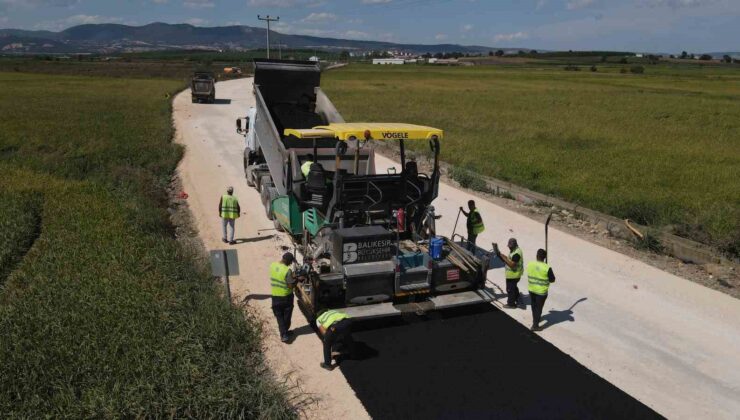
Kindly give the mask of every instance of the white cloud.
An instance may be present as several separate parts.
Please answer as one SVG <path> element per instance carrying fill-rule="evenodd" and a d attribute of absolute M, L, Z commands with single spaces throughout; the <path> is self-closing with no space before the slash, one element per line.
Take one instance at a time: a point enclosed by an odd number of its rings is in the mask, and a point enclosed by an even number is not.
<path fill-rule="evenodd" d="M 323 23 L 332 22 L 337 20 L 337 16 L 335 14 L 324 12 L 317 13 L 311 13 L 300 21 L 310 23 Z"/>
<path fill-rule="evenodd" d="M 650 7 L 669 7 L 675 9 L 691 7 L 696 7 L 707 6 L 712 5 L 717 3 L 717 0 L 639 0 L 638 5 Z"/>
<path fill-rule="evenodd" d="M 70 8 L 78 4 L 81 0 L 0 0 L 0 10 L 5 10 L 21 8 L 51 7 L 61 7 Z"/>
<path fill-rule="evenodd" d="M 208 23 L 210 21 L 200 18 L 191 18 L 184 21 L 186 23 L 195 26 L 200 26 Z"/>
<path fill-rule="evenodd" d="M 493 43 L 504 42 L 510 42 L 516 40 L 523 40 L 529 38 L 529 34 L 526 32 L 518 31 L 520 32 L 502 34 L 498 34 L 493 37 Z"/>
<path fill-rule="evenodd" d="M 439 33 L 434 36 L 435 40 L 440 41 L 446 40 L 450 37 L 446 34 L 442 33 Z"/>
<path fill-rule="evenodd" d="M 168 3 L 168 0 L 151 0 L 153 3 L 158 4 L 164 4 Z"/>
<path fill-rule="evenodd" d="M 42 29 L 56 31 L 63 30 L 74 26 L 86 24 L 117 23 L 121 23 L 123 20 L 117 17 L 109 17 L 97 15 L 91 15 L 79 14 L 56 20 L 40 22 L 34 25 L 34 29 Z"/>
<path fill-rule="evenodd" d="M 462 32 L 469 32 L 474 29 L 474 25 L 472 24 L 466 24 L 462 26 L 461 29 Z"/>
<path fill-rule="evenodd" d="M 594 0 L 569 0 L 566 5 L 567 10 L 574 10 L 581 9 L 587 7 L 588 7 L 594 4 Z"/>
<path fill-rule="evenodd" d="M 388 3 L 392 2 L 392 0 L 362 0 L 362 3 L 365 4 L 381 4 Z"/>
<path fill-rule="evenodd" d="M 249 0 L 248 3 L 250 6 L 261 7 L 274 7 L 283 8 L 303 6 L 304 7 L 315 7 L 321 5 L 325 3 L 325 1 L 319 0 Z"/>
<path fill-rule="evenodd" d="M 547 4 L 547 0 L 538 0 L 536 6 L 536 10 L 540 10 L 546 6 Z"/>
<path fill-rule="evenodd" d="M 214 8 L 215 4 L 212 0 L 183 0 L 183 6 L 187 8 L 194 9 Z"/>

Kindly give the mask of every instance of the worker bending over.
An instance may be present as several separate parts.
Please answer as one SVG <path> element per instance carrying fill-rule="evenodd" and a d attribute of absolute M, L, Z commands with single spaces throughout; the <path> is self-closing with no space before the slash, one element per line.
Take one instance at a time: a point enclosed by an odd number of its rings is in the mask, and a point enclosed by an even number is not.
<path fill-rule="evenodd" d="M 352 355 L 354 343 L 351 333 L 352 323 L 349 315 L 339 310 L 326 310 L 319 315 L 316 321 L 317 326 L 323 339 L 323 354 L 324 360 L 320 365 L 323 369 L 332 370 L 337 364 L 332 365 L 331 352 L 334 345 L 338 343 L 342 343 L 347 351 Z"/>
<path fill-rule="evenodd" d="M 555 277 L 552 269 L 546 261 L 547 255 L 546 251 L 542 249 L 538 249 L 536 257 L 537 261 L 530 262 L 527 266 L 528 287 L 531 301 L 531 305 L 533 318 L 532 331 L 541 331 L 539 324 L 543 308 L 548 295 L 550 283 L 555 282 Z"/>
<path fill-rule="evenodd" d="M 485 230 L 485 227 L 480 214 L 476 207 L 474 199 L 468 201 L 469 212 L 467 212 L 460 206 L 460 211 L 467 217 L 467 225 L 468 247 L 470 251 L 475 251 L 477 236 Z"/>
<path fill-rule="evenodd" d="M 518 283 L 523 274 L 524 268 L 523 253 L 515 238 L 509 238 L 507 245 L 510 251 L 508 256 L 501 254 L 496 244 L 494 244 L 494 249 L 497 255 L 505 263 L 505 274 L 507 298 L 507 303 L 505 306 L 509 308 L 516 308 L 520 301 L 521 296 L 518 287 Z"/>
<path fill-rule="evenodd" d="M 289 340 L 291 322 L 294 305 L 293 290 L 295 283 L 290 267 L 294 260 L 293 254 L 289 252 L 283 255 L 281 261 L 271 263 L 270 268 L 270 275 L 272 302 L 272 310 L 276 318 L 282 343 L 287 343 Z"/>
<path fill-rule="evenodd" d="M 219 202 L 219 215 L 222 220 L 222 229 L 223 233 L 222 237 L 222 241 L 231 245 L 237 244 L 234 240 L 235 230 L 235 221 L 240 215 L 240 206 L 237 198 L 233 194 L 234 188 L 230 186 L 227 189 L 227 193 L 222 196 Z M 230 233 L 227 238 L 227 231 L 230 226 Z"/>

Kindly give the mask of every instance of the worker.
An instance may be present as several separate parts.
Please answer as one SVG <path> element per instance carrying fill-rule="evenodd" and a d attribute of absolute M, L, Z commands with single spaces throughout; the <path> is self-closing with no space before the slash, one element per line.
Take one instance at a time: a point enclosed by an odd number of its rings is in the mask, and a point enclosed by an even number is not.
<path fill-rule="evenodd" d="M 533 331 L 541 331 L 539 324 L 544 304 L 547 298 L 550 284 L 555 282 L 555 277 L 552 269 L 546 261 L 547 255 L 546 251 L 542 249 L 538 249 L 536 256 L 537 261 L 530 262 L 527 266 L 528 288 L 530 296 L 533 319 L 533 323 L 531 329 Z"/>
<path fill-rule="evenodd" d="M 505 274 L 507 298 L 507 303 L 505 306 L 509 308 L 516 308 L 518 303 L 520 303 L 520 293 L 518 287 L 519 282 L 524 270 L 523 257 L 523 253 L 517 242 L 516 238 L 509 238 L 507 245 L 510 252 L 508 256 L 502 254 L 495 243 L 494 248 L 496 255 L 505 263 Z"/>
<path fill-rule="evenodd" d="M 303 175 L 304 178 L 307 178 L 310 171 L 311 166 L 314 162 L 315 158 L 313 154 L 309 154 L 307 158 L 301 166 L 301 171 Z"/>
<path fill-rule="evenodd" d="M 270 268 L 270 275 L 272 302 L 272 309 L 277 321 L 281 341 L 285 343 L 289 342 L 290 330 L 293 308 L 294 308 L 293 289 L 295 282 L 290 266 L 295 260 L 293 253 L 287 252 L 282 257 L 281 261 L 271 263 Z"/>
<path fill-rule="evenodd" d="M 349 315 L 339 310 L 325 310 L 320 314 L 315 322 L 323 339 L 323 356 L 324 360 L 319 365 L 326 370 L 333 370 L 337 364 L 332 365 L 332 361 L 331 356 L 332 348 L 335 344 L 342 343 L 347 351 L 353 352 L 354 343 L 351 332 L 352 327 L 352 323 Z"/>
<path fill-rule="evenodd" d="M 240 206 L 237 198 L 233 194 L 234 188 L 230 186 L 227 189 L 227 193 L 222 196 L 219 202 L 219 214 L 222 220 L 222 230 L 223 232 L 222 241 L 231 245 L 237 244 L 234 240 L 235 230 L 235 220 L 240 217 Z M 230 233 L 227 240 L 227 230 L 230 226 Z"/>
<path fill-rule="evenodd" d="M 481 216 L 477 208 L 474 200 L 469 200 L 468 202 L 469 212 L 467 212 L 460 206 L 460 210 L 467 218 L 467 225 L 468 247 L 469 250 L 474 251 L 476 246 L 476 242 L 477 236 L 485 230 L 485 227 Z"/>

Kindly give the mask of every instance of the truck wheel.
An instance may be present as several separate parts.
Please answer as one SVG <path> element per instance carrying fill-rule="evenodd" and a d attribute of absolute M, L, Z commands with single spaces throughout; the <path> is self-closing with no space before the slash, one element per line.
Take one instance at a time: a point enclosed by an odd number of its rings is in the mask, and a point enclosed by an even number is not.
<path fill-rule="evenodd" d="M 264 197 L 264 202 L 263 202 L 265 210 L 266 215 L 269 220 L 275 220 L 274 215 L 272 209 L 272 200 L 277 197 L 277 192 L 274 187 L 270 186 L 264 189 Z"/>
<path fill-rule="evenodd" d="M 245 170 L 245 174 L 247 185 L 252 187 L 256 187 L 255 177 L 254 172 L 254 166 L 250 165 L 248 166 L 247 166 Z"/>
<path fill-rule="evenodd" d="M 191 103 L 196 103 L 197 101 L 198 100 L 194 97 L 191 97 Z"/>
<path fill-rule="evenodd" d="M 268 175 L 263 175 L 260 179 L 259 187 L 261 194 L 266 194 L 266 191 L 268 187 L 270 187 L 274 186 L 274 185 L 270 176 Z M 264 196 L 263 203 L 264 205 L 266 198 L 266 196 Z M 265 191 L 264 193 L 262 192 Z"/>

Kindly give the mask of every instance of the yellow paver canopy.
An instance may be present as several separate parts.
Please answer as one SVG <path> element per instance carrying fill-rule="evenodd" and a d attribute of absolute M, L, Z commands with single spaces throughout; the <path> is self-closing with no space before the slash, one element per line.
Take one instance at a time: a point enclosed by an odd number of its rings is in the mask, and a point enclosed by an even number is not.
<path fill-rule="evenodd" d="M 284 134 L 306 139 L 321 138 L 328 138 L 332 137 L 343 141 L 357 139 L 365 139 L 365 134 L 368 130 L 372 139 L 377 140 L 393 140 L 397 139 L 410 140 L 426 140 L 434 138 L 442 139 L 444 134 L 442 130 L 431 127 L 411 124 L 399 123 L 337 123 L 324 126 L 318 126 L 311 129 L 285 129 Z"/>

